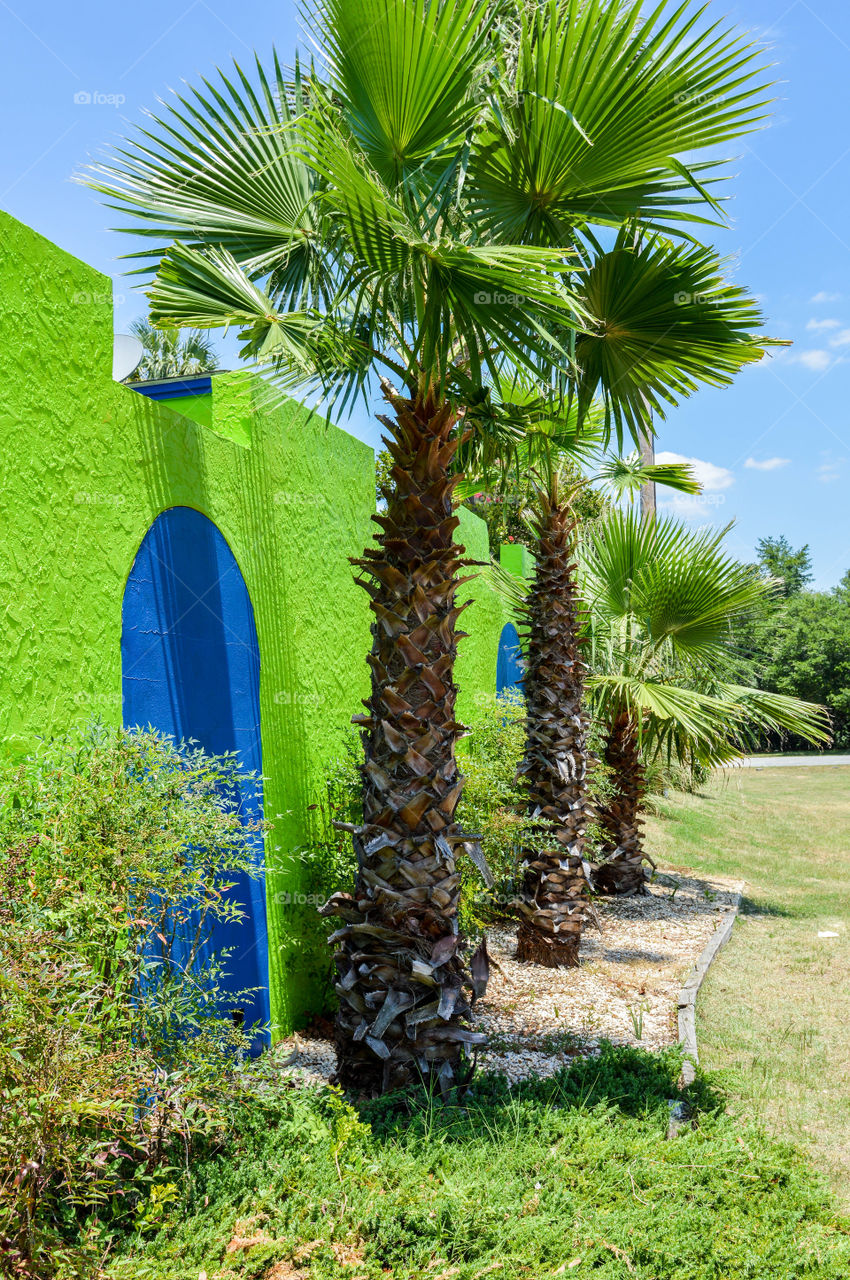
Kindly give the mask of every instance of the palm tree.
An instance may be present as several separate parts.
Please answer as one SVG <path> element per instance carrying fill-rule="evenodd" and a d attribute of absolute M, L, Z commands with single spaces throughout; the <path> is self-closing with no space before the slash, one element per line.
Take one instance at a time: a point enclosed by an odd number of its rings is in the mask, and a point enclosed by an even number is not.
<path fill-rule="evenodd" d="M 138 318 L 130 326 L 131 333 L 142 341 L 144 356 L 127 381 L 157 380 L 175 377 L 190 377 L 217 370 L 220 362 L 210 338 L 199 330 L 190 331 L 184 334 L 177 328 L 154 328 L 146 319 Z"/>
<path fill-rule="evenodd" d="M 527 740 L 518 776 L 525 780 L 529 812 L 551 823 L 552 848 L 523 852 L 524 889 L 516 904 L 520 919 L 517 937 L 517 958 L 551 966 L 578 965 L 580 934 L 591 911 L 588 866 L 584 853 L 588 826 L 596 816 L 589 792 L 588 718 L 584 687 L 584 607 L 580 598 L 575 564 L 579 526 L 577 496 L 591 484 L 600 482 L 616 496 L 635 492 L 649 480 L 692 493 L 699 489 L 686 466 L 643 464 L 637 454 L 627 459 L 605 455 L 605 411 L 601 405 L 592 406 L 579 418 L 577 403 L 557 421 L 541 417 L 528 423 L 519 439 L 510 430 L 518 407 L 515 394 L 512 402 L 490 401 L 494 420 L 481 438 L 474 432 L 461 451 L 460 462 L 468 477 L 455 490 L 461 496 L 481 486 L 510 491 L 532 528 L 535 575 L 528 595 L 494 565 L 490 577 L 492 585 L 512 603 L 525 629 L 525 672 L 522 686 L 527 702 Z M 546 413 L 527 388 L 519 400 L 526 412 Z M 502 449 L 499 466 L 489 457 L 498 442 Z M 596 474 L 583 476 L 580 467 L 590 463 Z"/>
<path fill-rule="evenodd" d="M 575 396 L 581 419 L 598 396 L 620 441 L 626 430 L 640 449 L 652 433 L 652 418 L 703 383 L 725 386 L 744 363 L 761 358 L 766 344 L 753 336 L 761 317 L 743 291 L 727 285 L 711 250 L 676 246 L 659 233 L 682 233 L 688 223 L 706 220 L 694 206 L 720 207 L 709 191 L 719 179 L 712 160 L 687 168 L 681 159 L 755 128 L 762 106 L 753 50 L 717 25 L 695 35 L 696 11 L 683 6 L 673 13 L 663 4 L 647 15 L 642 5 L 591 0 L 520 6 L 515 26 L 506 40 L 498 127 L 480 165 L 469 166 L 470 199 L 494 236 L 574 252 L 582 268 L 576 290 L 596 323 L 572 331 L 567 341 L 573 360 L 561 372 L 559 388 L 569 401 Z M 528 862 L 517 955 L 551 965 L 575 965 L 586 908 L 584 838 L 589 812 L 587 804 L 583 671 L 574 561 L 576 524 L 569 487 L 550 488 L 540 494 L 536 530 L 539 555 L 527 613 L 528 744 L 523 768 L 531 813 L 547 812 L 558 834 L 549 852 Z M 614 248 L 605 253 L 593 231 L 601 225 L 619 229 Z M 669 98 L 674 79 L 681 87 Z"/>
<path fill-rule="evenodd" d="M 465 1048 L 484 1040 L 468 1026 L 471 998 L 483 977 L 466 973 L 457 923 L 460 878 L 456 864 L 466 842 L 453 817 L 462 786 L 454 751 L 460 733 L 453 670 L 463 604 L 456 601 L 464 549 L 456 543 L 450 465 L 459 440 L 458 377 L 468 386 L 524 366 L 551 371 L 567 357 L 556 333 L 580 312 L 566 283 L 564 254 L 482 237 L 460 192 L 469 159 L 495 125 L 484 89 L 491 72 L 489 5 L 478 0 L 439 4 L 393 0 L 331 0 L 315 15 L 326 80 L 287 85 L 277 64 L 270 80 L 258 66 L 256 91 L 246 76 L 195 92 L 147 130 L 142 141 L 95 177 L 95 184 L 140 222 L 143 233 L 174 241 L 167 253 L 153 252 L 157 269 L 150 296 L 154 324 L 206 327 L 239 324 L 246 354 L 269 363 L 282 381 L 313 379 L 334 402 L 345 404 L 376 371 L 389 412 L 381 417 L 393 463 L 385 510 L 374 517 L 382 532 L 356 563 L 373 612 L 372 686 L 366 714 L 356 718 L 365 736 L 364 822 L 352 833 L 361 863 L 355 895 L 336 894 L 326 908 L 344 921 L 336 934 L 339 1078 L 347 1086 L 372 1091 L 401 1086 L 423 1074 L 448 1087 L 463 1071 Z"/>
<path fill-rule="evenodd" d="M 567 404 L 576 409 L 573 432 L 580 437 L 593 411 L 622 440 L 626 433 L 638 444 L 649 428 L 649 413 L 663 417 L 665 406 L 677 403 L 701 384 L 726 386 L 741 367 L 761 358 L 770 341 L 754 336 L 762 316 L 743 290 L 724 281 L 720 263 L 711 250 L 695 245 L 678 246 L 659 236 L 636 237 L 634 227 L 622 227 L 612 248 L 591 258 L 575 283 L 579 305 L 598 322 L 574 334 L 575 365 L 566 370 Z M 535 529 L 538 547 L 536 572 L 526 606 L 528 743 L 523 768 L 531 812 L 548 816 L 558 834 L 550 852 L 535 855 L 527 867 L 517 956 L 553 966 L 577 965 L 579 936 L 588 912 L 584 839 L 590 815 L 586 778 L 586 720 L 582 711 L 584 680 L 580 610 L 575 568 L 577 521 L 573 506 L 574 488 L 559 484 L 556 466 L 539 491 Z M 480 415 L 487 427 L 477 453 L 492 467 L 494 448 L 504 466 L 506 458 L 527 461 L 522 446 L 511 439 L 515 405 L 501 412 L 508 425 L 496 430 L 501 407 L 492 397 L 467 415 L 473 428 Z M 665 482 L 665 470 L 638 464 L 621 472 L 622 488 L 639 477 Z M 554 443 L 539 431 L 544 460 Z M 551 410 L 545 406 L 534 411 L 545 417 Z"/>
<path fill-rule="evenodd" d="M 730 559 L 721 546 L 727 531 L 693 531 L 671 519 L 642 522 L 636 512 L 613 511 L 590 534 L 582 555 L 583 591 L 589 604 L 590 657 L 592 673 L 588 681 L 592 710 L 606 725 L 605 759 L 611 771 L 614 793 L 597 815 L 607 837 L 608 858 L 595 871 L 594 886 L 603 892 L 632 893 L 642 889 L 645 879 L 640 810 L 645 793 L 644 761 L 660 754 L 684 763 L 720 764 L 738 756 L 752 735 L 767 729 L 792 732 L 818 744 L 829 740 L 829 722 L 824 708 L 794 698 L 739 685 L 726 675 L 734 666 L 734 627 L 757 607 L 772 587 L 753 568 Z"/>
<path fill-rule="evenodd" d="M 344 1085 L 375 1091 L 434 1074 L 443 1088 L 459 1077 L 466 1047 L 483 1039 L 467 1026 L 474 985 L 463 965 L 457 930 L 458 858 L 466 843 L 453 818 L 463 782 L 456 766 L 455 659 L 463 550 L 454 542 L 451 467 L 466 406 L 522 368 L 563 396 L 579 339 L 613 337 L 604 314 L 588 317 L 576 283 L 585 256 L 599 257 L 589 224 L 619 226 L 626 215 L 648 229 L 702 216 L 713 178 L 710 170 L 688 170 L 676 156 L 727 139 L 756 123 L 760 108 L 750 49 L 735 36 L 693 32 L 697 14 L 590 0 L 525 8 L 495 0 L 323 0 L 309 16 L 319 55 L 318 73 L 287 83 L 276 60 L 270 77 L 258 65 L 254 83 L 242 71 L 182 98 L 90 179 L 152 244 L 151 318 L 156 325 L 240 327 L 245 355 L 273 369 L 281 387 L 313 382 L 331 405 L 345 406 L 377 376 L 389 411 L 381 416 L 394 466 L 377 539 L 357 563 L 373 611 L 372 686 L 365 717 L 364 822 L 353 834 L 361 864 L 355 896 L 335 895 L 328 907 L 344 920 L 337 933 L 339 1078 Z M 695 298 L 677 320 L 708 319 L 708 309 Z M 755 312 L 737 306 L 742 334 Z M 755 359 L 758 344 L 741 336 L 740 347 Z"/>

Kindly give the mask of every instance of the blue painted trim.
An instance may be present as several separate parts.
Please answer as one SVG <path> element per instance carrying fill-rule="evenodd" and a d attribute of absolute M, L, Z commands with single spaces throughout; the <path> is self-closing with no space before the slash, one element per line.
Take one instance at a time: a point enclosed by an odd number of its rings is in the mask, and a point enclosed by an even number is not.
<path fill-rule="evenodd" d="M 497 661 L 496 691 L 498 696 L 510 692 L 523 693 L 524 662 L 523 663 L 519 637 L 516 627 L 511 623 L 506 623 L 502 630 L 499 641 Z"/>
<path fill-rule="evenodd" d="M 202 395 L 211 393 L 211 376 L 202 376 L 159 380 L 143 381 L 126 384 L 133 390 L 155 400 L 160 400 Z"/>
<path fill-rule="evenodd" d="M 176 507 L 162 512 L 144 537 L 127 580 L 122 607 L 122 680 L 124 723 L 128 727 L 149 725 L 179 742 L 193 740 L 209 754 L 235 752 L 244 770 L 262 775 L 259 696 L 260 657 L 253 610 L 247 588 L 232 551 L 216 525 L 194 508 Z M 269 1022 L 270 1012 L 265 876 L 235 876 L 230 896 L 246 914 L 242 922 L 222 922 L 215 926 L 206 954 L 229 949 L 222 989 L 227 994 L 258 988 L 255 994 L 223 1006 L 243 1009 L 245 1026 Z M 262 784 L 245 786 L 234 802 L 247 820 L 263 817 Z M 261 835 L 253 840 L 257 867 L 264 868 L 264 843 Z"/>

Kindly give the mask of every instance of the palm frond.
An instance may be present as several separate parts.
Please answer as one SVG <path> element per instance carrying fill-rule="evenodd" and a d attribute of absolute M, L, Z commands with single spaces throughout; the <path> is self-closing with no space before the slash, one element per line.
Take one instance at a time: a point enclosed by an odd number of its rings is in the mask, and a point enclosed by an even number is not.
<path fill-rule="evenodd" d="M 724 532 L 691 529 L 670 518 L 646 523 L 633 511 L 612 511 L 591 535 L 583 551 L 584 587 L 600 628 L 629 619 L 635 619 L 653 650 L 666 643 L 679 659 L 696 665 L 709 663 L 729 640 L 731 625 L 748 614 L 763 600 L 767 588 L 754 569 L 729 558 L 719 546 Z"/>
<path fill-rule="evenodd" d="M 832 739 L 829 711 L 825 707 L 792 696 L 756 688 L 718 681 L 716 688 L 719 696 L 734 701 L 742 712 L 741 740 L 745 745 L 754 746 L 762 732 L 791 734 L 818 746 L 828 745 Z"/>
<path fill-rule="evenodd" d="M 515 81 L 499 88 L 499 126 L 471 158 L 467 187 L 477 216 L 500 238 L 565 245 L 584 223 L 617 227 L 630 218 L 655 229 L 702 222 L 719 210 L 712 190 L 718 179 L 717 147 L 756 128 L 764 117 L 767 90 L 760 52 L 752 42 L 718 24 L 702 24 L 703 8 L 691 4 L 623 5 L 604 0 L 550 0 L 523 8 L 515 56 Z M 711 158 L 694 164 L 691 157 L 710 148 Z"/>
<path fill-rule="evenodd" d="M 475 90 L 488 62 L 488 17 L 492 16 L 492 0 L 453 0 L 439 4 L 426 0 L 321 0 L 305 9 L 306 27 L 313 31 L 337 114 L 371 167 L 394 189 L 402 189 L 407 207 L 418 204 L 426 192 L 433 198 L 438 180 L 447 181 L 456 173 L 466 136 L 482 106 Z"/>
<path fill-rule="evenodd" d="M 575 357 L 580 368 L 579 397 L 583 405 L 601 397 L 621 442 L 626 430 L 637 443 L 654 415 L 663 418 L 667 408 L 693 393 L 701 385 L 726 387 L 744 365 L 760 360 L 775 342 L 757 334 L 763 319 L 755 302 L 743 289 L 725 282 L 718 257 L 708 248 L 677 246 L 656 237 L 636 245 L 627 227 L 619 234 L 614 248 L 597 256 L 576 289 L 584 309 L 596 322 L 577 335 Z"/>
<path fill-rule="evenodd" d="M 270 75 L 256 58 L 253 79 L 235 61 L 233 78 L 220 71 L 218 81 L 206 80 L 163 105 L 110 162 L 95 163 L 80 179 L 108 198 L 108 203 L 130 219 L 117 230 L 153 239 L 156 243 L 132 257 L 153 260 L 144 270 L 152 270 L 174 240 L 196 249 L 211 244 L 223 247 L 255 278 L 273 274 L 275 287 L 294 307 L 326 298 L 329 287 L 311 204 L 317 180 L 297 154 L 290 125 L 296 108 L 290 105 L 290 91 L 275 53 Z"/>
<path fill-rule="evenodd" d="M 667 464 L 648 464 L 643 462 L 639 453 L 635 452 L 626 457 L 610 455 L 603 460 L 599 468 L 599 478 L 606 483 L 617 497 L 638 492 L 643 485 L 652 482 L 688 494 L 700 493 L 701 487 L 688 464 L 671 463 Z"/>

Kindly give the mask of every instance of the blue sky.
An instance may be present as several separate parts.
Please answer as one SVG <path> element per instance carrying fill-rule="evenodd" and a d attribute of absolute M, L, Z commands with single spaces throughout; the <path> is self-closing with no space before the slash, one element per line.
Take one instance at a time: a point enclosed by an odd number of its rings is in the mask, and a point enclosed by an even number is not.
<path fill-rule="evenodd" d="M 707 488 L 698 505 L 680 499 L 671 508 L 698 522 L 738 520 L 729 549 L 748 559 L 759 536 L 785 533 L 795 546 L 807 541 L 812 549 L 817 587 L 831 587 L 850 565 L 850 97 L 850 7 L 845 0 L 745 0 L 729 5 L 714 3 L 710 10 L 749 30 L 768 47 L 780 82 L 771 126 L 738 146 L 730 227 L 712 234 L 719 251 L 731 258 L 731 275 L 760 298 L 772 336 L 793 339 L 794 347 L 744 372 L 730 390 L 703 390 L 659 425 L 659 453 L 697 459 Z M 225 6 L 222 0 L 152 0 L 130 5 L 91 0 L 0 0 L 0 46 L 4 53 L 0 105 L 4 146 L 0 164 L 0 207 L 114 278 L 118 330 L 144 311 L 143 301 L 121 276 L 122 239 L 109 232 L 110 215 L 87 190 L 71 183 L 71 173 L 115 143 L 159 97 L 235 58 L 266 57 L 274 43 L 288 61 L 300 35 L 295 4 L 260 0 Z M 367 413 L 358 410 L 347 428 L 375 445 L 378 434 Z"/>

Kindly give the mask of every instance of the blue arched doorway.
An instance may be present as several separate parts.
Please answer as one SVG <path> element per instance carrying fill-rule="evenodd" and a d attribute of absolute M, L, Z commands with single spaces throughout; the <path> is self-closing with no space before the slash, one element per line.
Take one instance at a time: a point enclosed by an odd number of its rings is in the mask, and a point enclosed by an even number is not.
<path fill-rule="evenodd" d="M 506 623 L 502 630 L 499 641 L 497 663 L 496 691 L 499 697 L 507 693 L 522 693 L 523 667 L 520 639 L 516 627 L 511 623 Z"/>
<path fill-rule="evenodd" d="M 262 773 L 259 700 L 259 651 L 252 605 L 240 569 L 220 530 L 206 517 L 192 508 L 176 507 L 161 513 L 145 536 L 129 574 L 122 606 L 122 681 L 124 725 L 129 727 L 150 725 L 178 741 L 193 739 L 208 753 L 236 752 L 245 770 Z M 248 915 L 244 922 L 218 925 L 210 942 L 211 949 L 230 948 L 224 992 L 260 988 L 252 998 L 239 1000 L 246 1025 L 269 1021 L 268 945 L 264 878 L 241 876 L 230 893 Z M 239 797 L 241 813 L 262 817 L 262 792 L 254 787 Z M 257 864 L 263 864 L 262 840 L 257 839 Z"/>

